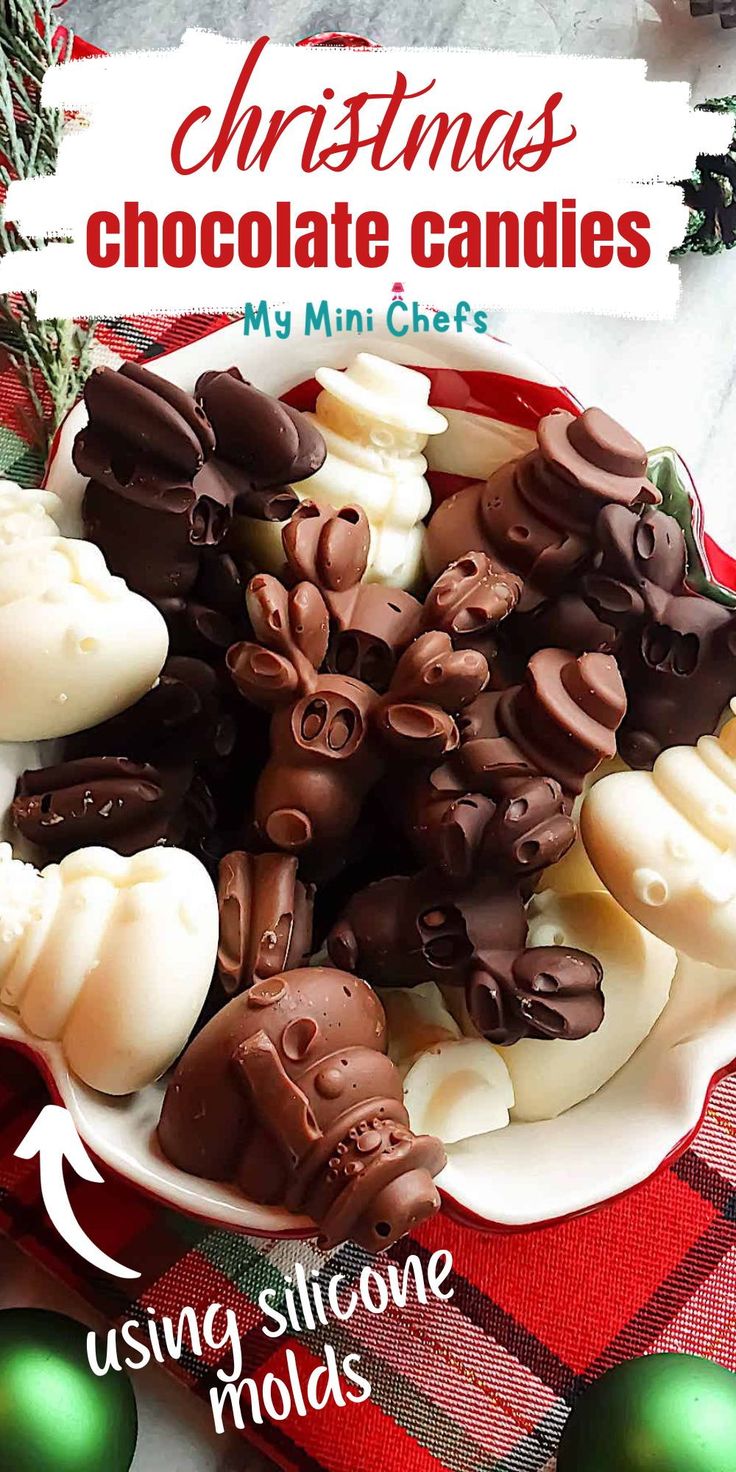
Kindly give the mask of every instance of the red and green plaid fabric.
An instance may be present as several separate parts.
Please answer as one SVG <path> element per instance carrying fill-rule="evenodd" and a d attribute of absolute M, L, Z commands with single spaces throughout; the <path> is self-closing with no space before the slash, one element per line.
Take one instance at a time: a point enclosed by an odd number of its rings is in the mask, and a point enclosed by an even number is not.
<path fill-rule="evenodd" d="M 69 1181 L 73 1207 L 86 1230 L 105 1251 L 142 1271 L 137 1299 L 131 1303 L 115 1281 L 91 1275 L 54 1234 L 40 1206 L 37 1164 L 18 1161 L 12 1155 L 46 1097 L 32 1066 L 6 1049 L 0 1055 L 0 1227 L 117 1322 L 147 1310 L 176 1319 L 184 1304 L 203 1310 L 213 1301 L 235 1309 L 243 1336 L 244 1373 L 261 1380 L 270 1372 L 286 1377 L 285 1350 L 292 1348 L 305 1378 L 329 1341 L 340 1360 L 355 1350 L 373 1390 L 369 1400 L 247 1429 L 247 1435 L 283 1467 L 299 1472 L 374 1472 L 382 1466 L 417 1472 L 537 1472 L 553 1467 L 555 1448 L 570 1405 L 589 1380 L 622 1359 L 657 1350 L 681 1350 L 708 1356 L 736 1369 L 736 1078 L 720 1084 L 695 1141 L 676 1164 L 635 1193 L 596 1213 L 543 1231 L 505 1235 L 479 1233 L 442 1215 L 390 1251 L 398 1261 L 414 1250 L 424 1259 L 439 1246 L 453 1253 L 452 1300 L 373 1316 L 360 1310 L 350 1321 L 273 1342 L 263 1334 L 258 1297 L 265 1286 L 283 1290 L 297 1260 L 328 1278 L 338 1270 L 354 1280 L 367 1259 L 354 1245 L 323 1257 L 311 1244 L 249 1239 L 188 1222 L 112 1180 L 101 1186 Z M 105 323 L 98 332 L 103 351 L 150 359 L 211 329 L 213 318 Z M 29 444 L 29 423 L 11 371 L 0 371 L 0 472 L 31 484 L 41 467 Z M 206 1399 L 219 1367 L 216 1359 L 197 1360 L 187 1351 L 173 1370 Z"/>

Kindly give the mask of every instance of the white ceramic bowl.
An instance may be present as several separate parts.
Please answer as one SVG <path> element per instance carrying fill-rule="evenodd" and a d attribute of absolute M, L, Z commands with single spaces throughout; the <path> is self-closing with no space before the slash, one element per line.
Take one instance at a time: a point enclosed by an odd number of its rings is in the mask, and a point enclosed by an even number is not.
<path fill-rule="evenodd" d="M 640 1184 L 684 1149 L 700 1123 L 711 1087 L 736 1060 L 736 973 L 710 973 L 707 986 L 687 962 L 678 971 L 669 1001 L 653 1031 L 621 1071 L 595 1095 L 552 1121 L 521 1123 L 449 1148 L 449 1162 L 439 1181 L 447 1209 L 482 1228 L 522 1229 L 562 1219 L 602 1204 Z M 294 335 L 286 342 L 244 335 L 238 322 L 157 360 L 154 369 L 189 390 L 202 370 L 235 364 L 260 387 L 278 393 L 311 377 L 317 365 L 342 365 L 360 347 L 404 363 L 488 374 L 489 398 L 500 405 L 497 418 L 455 405 L 450 411 L 451 428 L 429 451 L 434 468 L 471 479 L 532 445 L 535 418 L 566 395 L 557 379 L 533 361 L 492 337 L 435 333 L 395 338 L 380 330 L 363 339 Z M 309 1222 L 249 1202 L 230 1189 L 189 1177 L 169 1166 L 156 1146 L 155 1132 L 163 1086 L 156 1086 L 127 1101 L 102 1098 L 69 1077 L 57 1047 L 30 1040 L 14 1018 L 0 1010 L 0 1038 L 32 1054 L 58 1097 L 70 1108 L 85 1143 L 102 1164 L 159 1201 L 196 1217 L 251 1233 L 309 1235 Z M 68 533 L 76 529 L 84 482 L 71 465 L 71 444 L 86 415 L 83 406 L 76 406 L 58 434 L 47 483 L 66 503 Z"/>

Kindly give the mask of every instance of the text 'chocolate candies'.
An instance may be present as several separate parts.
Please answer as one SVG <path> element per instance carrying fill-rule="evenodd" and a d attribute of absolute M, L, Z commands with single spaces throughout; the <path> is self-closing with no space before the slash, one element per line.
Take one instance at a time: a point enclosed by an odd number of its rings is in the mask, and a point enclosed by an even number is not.
<path fill-rule="evenodd" d="M 586 1391 L 574 1407 L 564 1431 L 558 1452 L 557 1472 L 736 1472 L 736 1375 L 704 1358 L 683 1354 L 660 1354 L 634 1359 L 611 1370 Z"/>

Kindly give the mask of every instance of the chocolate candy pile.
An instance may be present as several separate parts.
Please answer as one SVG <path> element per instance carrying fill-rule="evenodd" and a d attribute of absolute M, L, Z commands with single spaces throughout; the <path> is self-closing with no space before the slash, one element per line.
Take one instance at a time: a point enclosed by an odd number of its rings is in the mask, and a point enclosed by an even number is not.
<path fill-rule="evenodd" d="M 311 1214 L 328 1243 L 349 1236 L 376 1251 L 438 1208 L 433 1178 L 445 1160 L 438 1140 L 412 1135 L 379 1001 L 372 989 L 438 984 L 457 996 L 474 1031 L 490 1044 L 585 1038 L 603 1022 L 605 977 L 596 956 L 566 945 L 530 945 L 526 905 L 543 871 L 564 857 L 575 839 L 574 803 L 592 772 L 619 750 L 630 764 L 650 767 L 661 749 L 713 729 L 732 690 L 734 614 L 687 591 L 685 542 L 677 523 L 658 509 L 642 446 L 600 410 L 551 413 L 539 423 L 538 449 L 452 496 L 430 515 L 423 537 L 427 583 L 410 591 L 369 580 L 375 528 L 361 505 L 309 500 L 309 477 L 337 475 L 318 423 L 248 384 L 235 369 L 202 375 L 192 396 L 146 370 L 130 365 L 93 374 L 84 393 L 90 421 L 74 442 L 74 464 L 89 480 L 82 508 L 87 534 L 103 550 L 111 570 L 157 606 L 169 627 L 171 654 L 155 687 L 129 710 L 67 740 L 59 763 L 20 778 L 12 818 L 23 836 L 54 860 L 85 844 L 105 844 L 126 856 L 152 844 L 182 844 L 202 857 L 219 885 L 220 933 L 217 973 L 201 1029 L 184 1053 L 169 1084 L 158 1137 L 169 1160 L 194 1175 L 233 1182 L 253 1199 Z M 247 565 L 241 519 L 281 524 L 279 575 Z M 333 967 L 305 964 L 324 947 Z M 361 399 L 361 444 L 371 438 Z"/>

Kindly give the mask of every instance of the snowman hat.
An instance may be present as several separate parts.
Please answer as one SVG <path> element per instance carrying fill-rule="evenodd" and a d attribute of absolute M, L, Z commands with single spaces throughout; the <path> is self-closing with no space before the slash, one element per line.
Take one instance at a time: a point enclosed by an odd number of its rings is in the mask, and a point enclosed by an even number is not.
<path fill-rule="evenodd" d="M 315 375 L 318 382 L 334 398 L 383 424 L 426 435 L 441 433 L 447 429 L 447 422 L 443 415 L 428 405 L 430 382 L 422 373 L 369 353 L 359 353 L 346 369 L 320 368 Z"/>

